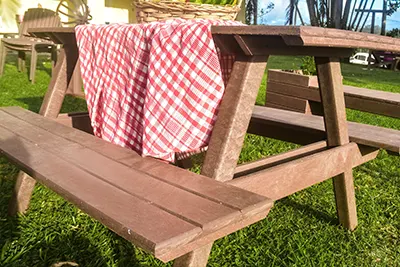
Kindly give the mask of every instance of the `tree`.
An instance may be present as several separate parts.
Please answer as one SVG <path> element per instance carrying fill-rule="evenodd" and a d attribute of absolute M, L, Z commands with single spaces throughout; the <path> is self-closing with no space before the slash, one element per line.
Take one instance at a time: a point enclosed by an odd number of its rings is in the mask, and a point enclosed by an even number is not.
<path fill-rule="evenodd" d="M 400 38 L 400 30 L 399 28 L 395 28 L 391 30 L 386 33 L 386 35 L 391 37 Z"/>
<path fill-rule="evenodd" d="M 20 5 L 20 0 L 0 0 L 0 16 L 3 23 L 3 27 L 9 28 L 13 27 L 16 23 L 15 16 L 19 9 L 21 4 Z"/>
<path fill-rule="evenodd" d="M 261 24 L 264 24 L 265 23 L 266 15 L 273 10 L 275 5 L 273 4 L 275 3 L 269 3 L 267 7 L 265 8 L 266 9 L 262 8 L 259 15 L 259 19 L 261 22 Z"/>
<path fill-rule="evenodd" d="M 375 0 L 346 0 L 343 6 L 344 0 L 306 0 L 311 25 L 315 26 L 335 28 L 345 29 L 358 31 L 362 31 L 372 10 Z M 286 16 L 287 24 L 293 24 L 293 19 L 298 9 L 298 0 L 290 0 L 290 1 L 286 10 L 287 12 Z M 388 4 L 385 6 L 386 14 L 388 16 L 393 14 L 400 6 L 400 0 L 389 0 L 389 2 L 385 1 L 383 2 Z M 357 12 L 357 10 L 363 10 L 366 12 Z"/>
<path fill-rule="evenodd" d="M 246 24 L 252 24 L 254 25 L 258 24 L 259 18 L 264 21 L 266 14 L 267 14 L 271 11 L 272 11 L 274 7 L 274 3 L 269 3 L 267 7 L 258 11 L 258 1 L 256 0 L 246 0 L 246 4 L 245 19 Z"/>

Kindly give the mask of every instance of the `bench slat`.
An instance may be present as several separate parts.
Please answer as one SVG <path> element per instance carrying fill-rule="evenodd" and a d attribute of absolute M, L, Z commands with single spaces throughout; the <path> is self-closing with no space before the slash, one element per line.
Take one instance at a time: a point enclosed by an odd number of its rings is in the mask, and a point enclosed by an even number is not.
<path fill-rule="evenodd" d="M 398 118 L 400 118 L 400 93 L 395 93 L 364 88 L 360 88 L 351 86 L 344 85 L 344 90 L 346 107 L 357 110 L 378 114 Z M 318 87 L 308 87 L 311 89 L 318 90 Z M 298 90 L 300 95 L 303 90 Z M 316 100 L 316 101 L 320 102 L 320 99 Z"/>
<path fill-rule="evenodd" d="M 131 195 L 120 189 L 115 187 L 51 153 L 47 152 L 39 146 L 5 129 L 0 126 L 0 144 L 2 152 L 15 161 L 23 170 L 54 191 L 111 229 L 118 234 L 148 251 L 155 253 L 157 249 L 178 244 L 194 238 L 201 233 L 201 228 L 183 220 L 143 200 Z"/>
<path fill-rule="evenodd" d="M 257 128 L 257 134 L 268 136 L 268 127 L 264 127 L 265 131 L 261 132 L 263 127 L 256 127 L 259 125 L 272 123 L 275 126 L 281 126 L 290 131 L 290 128 L 299 129 L 306 134 L 307 132 L 317 137 L 317 139 L 312 141 L 322 140 L 319 137 L 324 135 L 325 130 L 323 118 L 319 116 L 309 115 L 283 110 L 259 106 L 255 106 L 253 111 L 252 120 L 250 124 L 250 133 L 252 127 Z M 396 153 L 400 153 L 400 131 L 381 127 L 352 122 L 348 122 L 348 126 L 350 141 L 369 146 L 378 148 L 382 148 Z"/>
<path fill-rule="evenodd" d="M 37 179 L 128 240 L 150 252 L 164 261 L 168 261 L 194 247 L 213 241 L 226 233 L 235 231 L 266 216 L 272 205 L 272 201 L 264 197 L 178 168 L 156 160 L 139 157 L 135 152 L 108 143 L 91 135 L 81 132 L 20 108 L 0 108 L 0 148 L 9 156 L 24 166 L 23 170 Z M 177 186 L 167 180 L 171 178 L 182 182 Z M 120 160 L 116 161 L 101 153 L 107 153 Z M 131 168 L 118 161 L 130 162 Z M 147 215 L 147 206 L 151 206 L 149 212 L 154 214 Z M 217 195 L 222 195 L 218 198 L 226 201 L 215 200 Z M 166 216 L 165 223 L 159 223 Z M 107 209 L 101 208 L 108 203 Z M 18 140 L 11 143 L 7 140 Z M 117 198 L 121 193 L 121 199 Z M 173 224 L 172 229 L 169 224 Z"/>
<path fill-rule="evenodd" d="M 291 73 L 284 73 L 272 71 L 268 73 L 274 77 L 268 79 L 266 101 L 266 106 L 276 108 L 304 112 L 306 105 L 298 105 L 301 103 L 293 101 L 294 99 L 299 98 L 304 101 L 311 100 L 319 103 L 321 102 L 319 90 L 318 86 L 304 86 L 304 82 L 310 82 L 302 75 L 294 75 Z M 345 103 L 347 108 L 398 118 L 400 118 L 400 94 L 350 86 L 345 85 L 344 87 Z M 297 85 L 293 83 L 288 83 L 284 78 L 292 79 L 292 77 L 299 80 L 303 77 L 303 81 Z M 279 82 L 277 79 L 278 77 L 282 79 Z"/>
<path fill-rule="evenodd" d="M 22 120 L 58 135 L 62 135 L 66 139 L 82 144 L 107 157 L 120 162 L 137 170 L 143 171 L 175 186 L 183 188 L 199 195 L 206 196 L 212 200 L 224 203 L 229 206 L 242 210 L 242 212 L 247 211 L 249 207 L 253 207 L 252 209 L 257 210 L 257 206 L 262 209 L 266 202 L 264 197 L 240 189 L 235 187 L 220 183 L 216 183 L 211 179 L 164 163 L 154 159 L 148 158 L 144 159 L 135 152 L 129 149 L 124 148 L 105 142 L 86 133 L 49 120 L 44 120 L 41 116 L 17 107 L 6 107 L 1 109 Z"/>
<path fill-rule="evenodd" d="M 92 174 L 102 180 L 136 197 L 148 201 L 164 210 L 193 224 L 201 227 L 204 231 L 208 231 L 220 228 L 240 218 L 240 211 L 226 206 L 222 203 L 218 203 L 173 186 L 157 179 L 147 174 L 128 167 L 110 159 L 91 150 L 91 149 L 48 132 L 3 112 L 0 112 L 0 126 L 9 130 L 15 133 L 22 133 L 23 138 L 38 145 L 43 149 L 52 154 L 57 155 L 66 161 L 71 163 Z"/>

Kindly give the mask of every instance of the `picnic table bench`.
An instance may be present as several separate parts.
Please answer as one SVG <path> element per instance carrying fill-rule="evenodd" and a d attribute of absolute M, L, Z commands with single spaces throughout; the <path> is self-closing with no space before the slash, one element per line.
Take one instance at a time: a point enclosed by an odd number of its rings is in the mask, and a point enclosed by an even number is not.
<path fill-rule="evenodd" d="M 284 109 L 308 114 L 321 115 L 323 114 L 318 84 L 317 77 L 313 76 L 309 76 L 277 70 L 268 70 L 267 90 L 265 104 L 268 107 Z M 362 111 L 396 118 L 400 118 L 400 94 L 345 85 L 343 85 L 344 90 L 345 104 L 347 108 L 358 110 Z"/>
<path fill-rule="evenodd" d="M 352 168 L 376 157 L 378 149 L 370 143 L 363 145 L 350 141 L 345 112 L 344 97 L 338 57 L 350 56 L 355 47 L 400 51 L 400 42 L 391 38 L 377 37 L 368 34 L 310 27 L 228 26 L 214 26 L 212 30 L 213 38 L 222 52 L 236 54 L 236 60 L 219 109 L 218 118 L 214 127 L 200 176 L 151 158 L 142 158 L 132 151 L 109 144 L 83 132 L 54 122 L 58 115 L 77 62 L 78 52 L 73 28 L 30 29 L 38 37 L 50 37 L 54 42 L 64 44 L 40 112 L 43 117 L 18 108 L 0 108 L 0 150 L 30 175 L 21 172 L 17 178 L 15 190 L 10 206 L 10 213 L 24 212 L 27 208 L 36 179 L 79 207 L 88 214 L 136 245 L 150 252 L 163 261 L 175 259 L 174 266 L 205 266 L 214 240 L 264 218 L 272 206 L 272 201 L 286 196 L 329 178 L 333 177 L 339 221 L 345 227 L 352 230 L 357 224 Z M 283 154 L 238 166 L 237 162 L 252 114 L 255 101 L 268 59 L 270 54 L 311 55 L 316 56 L 324 114 L 325 131 L 323 136 L 328 140 L 315 143 Z M 263 129 L 267 132 L 275 130 L 274 125 Z M 285 140 L 285 131 L 276 136 Z M 278 115 L 286 111 L 275 110 Z M 291 126 L 286 121 L 282 127 Z"/>
<path fill-rule="evenodd" d="M 221 182 L 178 168 L 155 159 L 143 158 L 133 151 L 111 144 L 91 135 L 63 125 L 18 107 L 0 108 L 0 146 L 3 153 L 19 165 L 27 173 L 120 235 L 164 261 L 168 261 L 191 251 L 195 247 L 204 245 L 265 217 L 272 206 L 273 202 L 267 198 Z"/>

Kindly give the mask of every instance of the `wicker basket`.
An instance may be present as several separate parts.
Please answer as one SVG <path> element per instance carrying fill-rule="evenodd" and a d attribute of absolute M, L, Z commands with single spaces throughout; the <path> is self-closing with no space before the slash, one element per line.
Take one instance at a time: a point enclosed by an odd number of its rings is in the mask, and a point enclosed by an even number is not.
<path fill-rule="evenodd" d="M 136 8 L 137 12 L 137 19 L 138 23 L 144 23 L 162 20 L 166 20 L 178 18 L 189 19 L 199 18 L 210 19 L 235 20 L 241 6 L 242 0 L 239 0 L 237 5 L 221 5 L 199 4 L 188 2 L 181 2 L 170 0 L 165 0 L 154 2 L 150 0 L 133 0 L 133 4 Z"/>

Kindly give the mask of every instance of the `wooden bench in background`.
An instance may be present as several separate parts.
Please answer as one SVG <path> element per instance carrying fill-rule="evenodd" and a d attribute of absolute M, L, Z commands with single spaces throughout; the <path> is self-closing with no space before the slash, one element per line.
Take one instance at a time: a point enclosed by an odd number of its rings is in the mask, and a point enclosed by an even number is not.
<path fill-rule="evenodd" d="M 317 78 L 316 76 L 309 76 L 277 70 L 269 70 L 268 77 L 266 99 L 265 107 L 257 106 L 254 109 L 248 132 L 260 135 L 267 137 L 274 138 L 298 144 L 305 145 L 326 139 L 325 126 L 322 116 L 322 107 Z M 344 86 L 345 103 L 347 108 L 353 109 L 396 118 L 400 118 L 400 94 L 354 87 L 352 86 Z M 352 122 L 348 122 L 348 128 L 350 141 L 366 146 L 384 149 L 393 154 L 399 155 L 400 151 L 400 131 L 381 127 Z"/>
<path fill-rule="evenodd" d="M 309 76 L 292 73 L 276 70 L 269 70 L 268 75 L 266 102 L 267 107 L 277 108 L 299 112 L 309 114 L 322 115 L 322 107 L 317 78 L 316 76 Z M 344 88 L 346 107 L 352 109 L 398 118 L 400 118 L 400 94 L 375 90 L 354 87 L 345 85 Z"/>
<path fill-rule="evenodd" d="M 254 109 L 248 132 L 259 135 L 304 145 L 327 139 L 326 138 L 324 122 L 321 116 L 306 114 L 302 114 L 298 112 L 260 106 L 256 106 Z M 394 154 L 399 155 L 400 151 L 400 131 L 392 129 L 353 122 L 348 122 L 348 128 L 350 141 L 371 147 L 385 149 Z"/>

